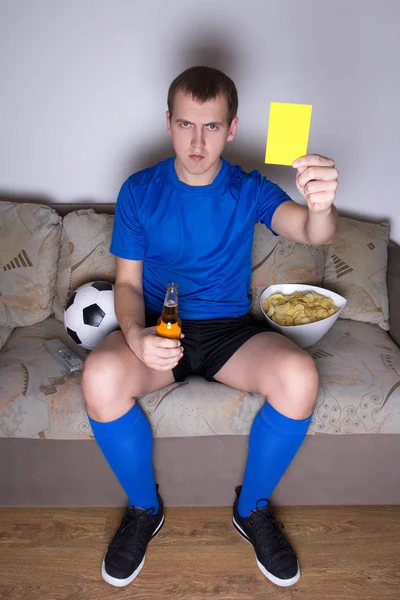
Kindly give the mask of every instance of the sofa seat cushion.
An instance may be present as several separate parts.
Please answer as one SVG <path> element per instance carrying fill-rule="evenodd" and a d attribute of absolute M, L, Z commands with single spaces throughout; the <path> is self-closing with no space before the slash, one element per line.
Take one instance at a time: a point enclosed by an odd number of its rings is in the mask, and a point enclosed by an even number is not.
<path fill-rule="evenodd" d="M 383 329 L 377 325 L 350 320 L 338 319 L 330 331 L 317 343 L 306 349 L 315 359 L 320 378 L 320 391 L 310 428 L 314 433 L 400 433 L 400 349 Z"/>
<path fill-rule="evenodd" d="M 42 343 L 45 340 L 56 338 L 63 340 L 75 353 L 84 358 L 86 351 L 78 347 L 65 333 L 63 325 L 53 315 L 45 320 L 32 326 L 14 329 L 0 354 L 0 437 L 47 438 L 71 439 L 77 437 L 82 439 L 89 438 L 91 434 L 80 388 L 80 374 L 68 374 L 59 362 L 51 356 Z"/>
<path fill-rule="evenodd" d="M 308 434 L 400 433 L 400 351 L 388 334 L 377 325 L 349 320 L 338 320 L 325 337 L 307 350 L 315 359 L 321 378 L 320 393 Z M 53 316 L 33 326 L 15 329 L 7 341 L 0 355 L 0 437 L 12 437 L 54 439 L 86 439 L 93 437 L 84 407 L 80 384 L 80 374 L 70 374 L 50 355 L 42 344 L 43 340 L 58 337 L 84 359 L 87 353 L 72 342 L 65 333 L 62 324 Z M 208 382 L 197 376 L 191 376 L 185 382 L 175 383 L 155 392 L 141 396 L 139 403 L 149 418 L 155 437 L 177 437 L 242 434 L 247 436 L 255 416 L 266 400 L 262 395 L 244 393 L 221 384 Z"/>

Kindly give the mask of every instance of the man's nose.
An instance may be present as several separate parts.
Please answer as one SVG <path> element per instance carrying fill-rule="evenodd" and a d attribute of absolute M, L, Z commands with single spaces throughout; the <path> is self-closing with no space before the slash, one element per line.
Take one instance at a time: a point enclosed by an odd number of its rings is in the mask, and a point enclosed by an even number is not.
<path fill-rule="evenodd" d="M 205 145 L 204 132 L 202 128 L 193 128 L 192 145 L 193 148 L 202 147 Z"/>

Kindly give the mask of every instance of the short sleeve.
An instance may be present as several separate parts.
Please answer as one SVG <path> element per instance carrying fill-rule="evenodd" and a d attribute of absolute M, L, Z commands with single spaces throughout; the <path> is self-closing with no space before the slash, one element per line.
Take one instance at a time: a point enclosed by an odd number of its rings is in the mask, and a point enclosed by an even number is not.
<path fill-rule="evenodd" d="M 143 230 L 138 215 L 138 210 L 135 201 L 134 193 L 129 179 L 122 185 L 117 199 L 110 252 L 116 256 L 127 259 L 136 260 L 143 260 L 144 256 L 144 237 Z"/>
<path fill-rule="evenodd" d="M 271 229 L 272 218 L 275 211 L 282 203 L 291 199 L 277 184 L 273 183 L 259 174 L 258 187 L 257 205 L 256 222 L 260 222 L 266 225 L 266 227 L 275 235 L 279 235 Z"/>

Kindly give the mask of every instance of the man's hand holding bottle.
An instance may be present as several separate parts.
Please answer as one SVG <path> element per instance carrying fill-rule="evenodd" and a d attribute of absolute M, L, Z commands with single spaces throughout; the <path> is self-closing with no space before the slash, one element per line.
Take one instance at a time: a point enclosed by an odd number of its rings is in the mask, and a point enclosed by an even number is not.
<path fill-rule="evenodd" d="M 136 328 L 128 331 L 126 340 L 129 346 L 139 359 L 152 369 L 163 371 L 169 370 L 175 367 L 178 363 L 183 354 L 183 349 L 179 340 L 160 337 L 157 333 L 155 326 L 141 329 Z M 184 334 L 180 333 L 180 338 L 184 338 Z"/>
<path fill-rule="evenodd" d="M 164 371 L 172 369 L 176 366 L 183 355 L 183 349 L 179 340 L 185 336 L 181 332 L 181 323 L 178 312 L 178 285 L 173 282 L 167 285 L 166 294 L 162 314 L 158 320 L 156 327 L 150 327 L 142 329 L 135 328 L 135 329 L 128 331 L 127 342 L 129 346 L 142 362 L 151 368 L 158 370 Z"/>

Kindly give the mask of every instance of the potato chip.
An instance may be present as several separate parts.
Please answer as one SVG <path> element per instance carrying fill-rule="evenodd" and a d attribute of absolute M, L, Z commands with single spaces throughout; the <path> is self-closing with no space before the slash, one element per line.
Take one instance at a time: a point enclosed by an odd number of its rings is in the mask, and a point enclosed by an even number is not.
<path fill-rule="evenodd" d="M 263 307 L 268 317 L 278 324 L 284 326 L 295 325 L 299 325 L 316 322 L 324 319 L 336 313 L 339 309 L 334 303 L 332 299 L 312 291 L 307 292 L 295 292 L 289 295 L 285 295 L 278 293 L 272 295 L 267 299 L 263 301 Z"/>

